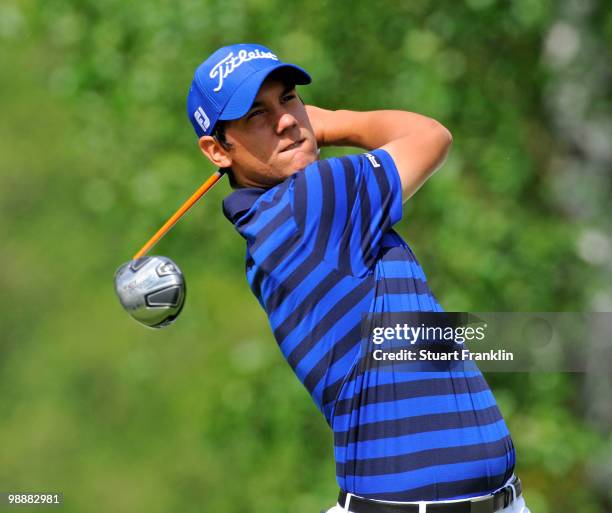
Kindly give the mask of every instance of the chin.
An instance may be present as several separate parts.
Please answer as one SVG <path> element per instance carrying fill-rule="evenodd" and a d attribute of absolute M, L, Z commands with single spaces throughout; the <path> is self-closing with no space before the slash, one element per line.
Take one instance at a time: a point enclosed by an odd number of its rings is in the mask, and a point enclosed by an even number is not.
<path fill-rule="evenodd" d="M 301 170 L 311 164 L 317 160 L 317 156 L 316 152 L 300 152 L 294 156 L 290 164 L 290 175 Z"/>

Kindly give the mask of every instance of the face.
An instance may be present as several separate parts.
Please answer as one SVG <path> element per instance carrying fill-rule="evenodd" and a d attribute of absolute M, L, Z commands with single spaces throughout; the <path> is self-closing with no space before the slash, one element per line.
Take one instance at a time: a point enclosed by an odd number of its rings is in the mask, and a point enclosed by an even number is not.
<path fill-rule="evenodd" d="M 263 83 L 249 111 L 240 119 L 226 122 L 226 140 L 232 147 L 228 150 L 223 150 L 223 157 L 229 159 L 229 165 L 213 161 L 210 154 L 203 149 L 215 164 L 221 167 L 231 167 L 238 184 L 245 187 L 270 187 L 280 182 L 317 159 L 317 146 L 314 134 L 304 106 L 296 93 L 295 88 L 272 76 Z"/>

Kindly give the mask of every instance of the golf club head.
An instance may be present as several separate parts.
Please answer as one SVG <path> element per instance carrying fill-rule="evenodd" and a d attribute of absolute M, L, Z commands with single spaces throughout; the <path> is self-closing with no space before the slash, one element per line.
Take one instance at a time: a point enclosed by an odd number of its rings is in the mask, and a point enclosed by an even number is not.
<path fill-rule="evenodd" d="M 183 307 L 186 296 L 186 286 L 183 274 L 175 262 L 165 256 L 147 256 L 123 264 L 115 274 L 115 289 L 122 306 L 130 316 L 139 322 L 151 328 L 160 328 L 168 326 L 176 320 Z"/>

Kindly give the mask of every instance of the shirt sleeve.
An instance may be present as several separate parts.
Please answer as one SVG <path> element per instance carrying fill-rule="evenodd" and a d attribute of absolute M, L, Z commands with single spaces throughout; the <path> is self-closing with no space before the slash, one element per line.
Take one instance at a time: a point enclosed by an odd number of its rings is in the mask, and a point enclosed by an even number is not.
<path fill-rule="evenodd" d="M 400 178 L 393 159 L 385 150 L 379 149 L 366 153 L 318 161 L 294 176 L 293 197 L 293 207 L 295 218 L 302 233 L 304 250 L 317 254 L 335 267 L 355 276 L 362 276 L 370 271 L 381 249 L 383 236 L 402 218 L 402 194 Z"/>

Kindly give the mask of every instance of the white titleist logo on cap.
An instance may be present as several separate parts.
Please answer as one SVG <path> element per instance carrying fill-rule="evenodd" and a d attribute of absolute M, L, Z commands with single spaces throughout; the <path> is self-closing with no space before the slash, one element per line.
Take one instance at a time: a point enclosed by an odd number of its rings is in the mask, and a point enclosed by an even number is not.
<path fill-rule="evenodd" d="M 202 130 L 206 132 L 210 125 L 210 121 L 208 117 L 202 107 L 198 107 L 198 109 L 193 114 L 196 121 L 202 129 Z"/>
<path fill-rule="evenodd" d="M 237 68 L 245 62 L 255 59 L 267 59 L 278 60 L 277 56 L 271 52 L 262 52 L 257 49 L 253 51 L 247 51 L 243 49 L 239 51 L 237 56 L 234 56 L 233 52 L 230 53 L 213 67 L 209 75 L 211 79 L 218 77 L 218 84 L 214 91 L 217 92 L 222 89 L 224 79 L 229 75 Z"/>

